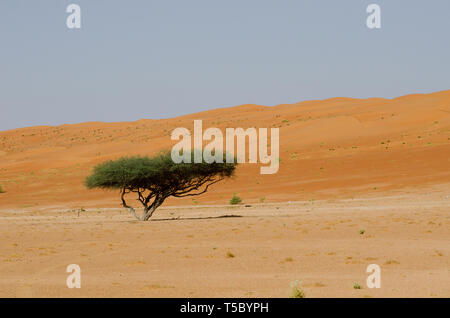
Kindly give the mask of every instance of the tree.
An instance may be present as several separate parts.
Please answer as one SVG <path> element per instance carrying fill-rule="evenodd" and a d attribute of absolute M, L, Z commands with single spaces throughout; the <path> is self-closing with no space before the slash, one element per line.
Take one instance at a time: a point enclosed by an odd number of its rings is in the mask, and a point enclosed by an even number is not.
<path fill-rule="evenodd" d="M 190 163 L 174 163 L 169 152 L 152 157 L 124 157 L 117 160 L 104 162 L 94 167 L 92 174 L 85 179 L 86 188 L 119 189 L 121 192 L 121 198 L 123 207 L 127 208 L 138 220 L 147 221 L 158 207 L 170 196 L 178 198 L 182 197 L 199 195 L 205 193 L 211 185 L 232 176 L 236 167 L 236 160 L 232 163 L 214 163 L 195 163 L 192 159 Z M 136 193 L 138 201 L 143 205 L 144 209 L 142 216 L 137 215 L 135 209 L 127 204 L 125 198 L 128 193 Z"/>

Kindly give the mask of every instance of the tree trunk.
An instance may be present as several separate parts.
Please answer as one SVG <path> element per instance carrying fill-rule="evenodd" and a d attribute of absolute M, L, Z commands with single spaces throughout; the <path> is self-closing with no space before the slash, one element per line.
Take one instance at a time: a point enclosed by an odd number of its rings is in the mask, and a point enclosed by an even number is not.
<path fill-rule="evenodd" d="M 156 207 L 152 207 L 148 209 L 148 208 L 145 209 L 143 214 L 141 218 L 142 221 L 148 221 L 149 219 L 152 215 L 156 209 L 158 207 L 154 206 Z"/>
<path fill-rule="evenodd" d="M 136 213 L 134 209 L 135 208 L 133 208 L 129 206 L 125 207 L 128 208 L 131 213 L 136 219 L 140 220 L 140 218 Z"/>
<path fill-rule="evenodd" d="M 136 219 L 140 220 L 141 221 L 148 221 L 153 214 L 156 209 L 162 204 L 165 198 L 165 197 L 161 198 L 159 197 L 155 198 L 155 201 L 149 206 L 146 205 L 147 202 L 145 202 L 141 201 L 144 206 L 144 210 L 142 215 L 140 216 L 137 215 L 134 208 L 130 206 L 128 206 L 125 200 L 126 189 L 123 189 L 121 198 L 123 207 L 128 208 L 132 215 L 136 217 Z"/>
<path fill-rule="evenodd" d="M 148 221 L 148 220 L 152 215 L 154 211 L 157 208 L 149 209 L 146 208 L 141 216 L 138 216 L 134 208 L 129 206 L 126 206 L 131 213 L 137 220 L 142 221 Z"/>
<path fill-rule="evenodd" d="M 123 189 L 122 192 L 121 198 L 123 207 L 127 208 L 136 219 L 141 220 L 141 219 L 136 213 L 133 207 L 127 205 L 124 197 L 125 195 L 125 190 L 127 189 Z"/>

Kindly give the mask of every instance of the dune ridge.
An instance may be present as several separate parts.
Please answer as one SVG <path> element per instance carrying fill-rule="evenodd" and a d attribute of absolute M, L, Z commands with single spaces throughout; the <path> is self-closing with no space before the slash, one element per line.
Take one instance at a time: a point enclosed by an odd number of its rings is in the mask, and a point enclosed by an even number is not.
<path fill-rule="evenodd" d="M 0 184 L 5 192 L 0 195 L 0 210 L 48 208 L 53 206 L 70 208 L 89 207 L 120 207 L 116 192 L 89 191 L 83 187 L 83 181 L 94 165 L 102 161 L 126 155 L 153 155 L 163 149 L 169 149 L 175 143 L 170 140 L 170 131 L 177 127 L 193 128 L 193 119 L 203 119 L 203 128 L 217 127 L 223 130 L 227 127 L 280 127 L 280 169 L 276 175 L 259 175 L 259 164 L 242 164 L 233 179 L 216 185 L 211 191 L 194 199 L 170 199 L 166 205 L 205 204 L 226 204 L 235 191 L 247 203 L 313 200 L 318 199 L 350 198 L 433 188 L 448 192 L 450 181 L 449 163 L 450 153 L 450 90 L 428 94 L 413 94 L 392 99 L 372 98 L 366 99 L 336 98 L 270 106 L 246 105 L 217 109 L 166 119 L 142 119 L 137 121 L 112 123 L 94 122 L 56 126 L 38 126 L 9 130 L 0 132 Z"/>

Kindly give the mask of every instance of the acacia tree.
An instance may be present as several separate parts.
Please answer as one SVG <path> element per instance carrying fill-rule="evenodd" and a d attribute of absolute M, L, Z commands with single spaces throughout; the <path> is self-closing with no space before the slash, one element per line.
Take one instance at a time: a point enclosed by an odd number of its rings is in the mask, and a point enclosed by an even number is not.
<path fill-rule="evenodd" d="M 170 196 L 177 197 L 195 196 L 206 192 L 211 185 L 232 176 L 235 170 L 236 163 L 212 163 L 203 162 L 199 163 L 180 163 L 174 163 L 169 152 L 151 158 L 147 157 L 124 157 L 117 160 L 104 162 L 94 167 L 92 174 L 85 179 L 86 188 L 119 189 L 121 192 L 121 198 L 123 207 L 127 208 L 138 220 L 147 221 L 158 207 Z M 137 200 L 143 205 L 144 210 L 141 216 L 137 215 L 135 209 L 127 204 L 125 198 L 128 193 L 137 193 Z"/>

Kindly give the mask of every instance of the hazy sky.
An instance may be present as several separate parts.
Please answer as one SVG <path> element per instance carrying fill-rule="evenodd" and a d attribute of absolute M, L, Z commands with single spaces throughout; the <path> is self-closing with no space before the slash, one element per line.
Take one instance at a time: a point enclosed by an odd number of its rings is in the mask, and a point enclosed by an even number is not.
<path fill-rule="evenodd" d="M 450 0 L 421 1 L 409 0 L 291 0 L 161 0 L 157 1 L 119 0 L 0 0 L 0 130 L 36 125 L 52 125 L 90 121 L 121 121 L 145 118 L 165 118 L 215 108 L 249 103 L 271 105 L 340 96 L 359 97 L 393 97 L 410 93 L 428 92 L 450 89 Z M 366 6 L 372 3 L 381 5 L 382 29 L 371 30 L 366 27 Z M 66 7 L 73 2 L 81 7 L 81 29 L 71 30 L 66 27 Z"/>

